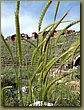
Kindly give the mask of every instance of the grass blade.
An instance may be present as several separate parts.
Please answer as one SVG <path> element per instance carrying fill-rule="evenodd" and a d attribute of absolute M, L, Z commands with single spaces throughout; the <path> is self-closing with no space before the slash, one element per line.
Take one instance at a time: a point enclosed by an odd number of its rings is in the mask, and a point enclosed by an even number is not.
<path fill-rule="evenodd" d="M 32 83 L 30 79 L 31 79 L 28 67 L 28 63 L 26 59 L 26 74 L 28 78 L 29 91 L 30 97 L 30 101 L 32 104 Z"/>
<path fill-rule="evenodd" d="M 11 86 L 6 86 L 2 88 L 2 91 L 6 89 L 9 89 L 13 87 Z"/>
<path fill-rule="evenodd" d="M 32 82 L 36 74 L 38 74 L 38 73 L 41 68 L 43 64 L 43 63 L 42 61 L 36 70 L 31 78 L 31 82 Z"/>
<path fill-rule="evenodd" d="M 25 39 L 24 40 L 29 43 L 34 47 L 36 48 L 37 47 L 32 41 Z"/>
<path fill-rule="evenodd" d="M 7 48 L 12 60 L 13 66 L 14 64 L 14 60 L 12 52 L 9 46 L 5 40 L 3 35 L 1 34 L 2 41 L 3 41 L 6 47 Z"/>
<path fill-rule="evenodd" d="M 66 30 L 72 26 L 80 22 L 80 20 L 76 20 L 78 21 L 75 21 L 71 23 L 62 30 L 60 32 L 57 36 L 56 39 L 55 43 L 56 45 L 62 33 L 66 32 L 64 31 Z"/>
<path fill-rule="evenodd" d="M 20 29 L 19 20 L 19 11 L 20 5 L 20 1 L 18 0 L 17 2 L 15 14 L 15 20 L 16 32 L 16 36 L 17 46 L 18 58 L 19 62 L 19 66 L 18 71 L 19 69 L 18 78 L 18 88 L 21 102 L 22 106 L 24 106 L 22 94 L 22 89 L 21 91 L 22 85 L 22 73 L 21 69 L 22 63 L 22 54 L 21 41 Z"/>
<path fill-rule="evenodd" d="M 60 2 L 61 1 L 57 1 L 56 8 L 54 16 L 54 22 L 55 22 L 57 15 L 58 10 Z"/>
<path fill-rule="evenodd" d="M 67 15 L 69 12 L 71 8 L 62 16 L 62 17 L 59 21 L 52 29 L 48 34 L 46 37 L 46 41 L 44 46 L 44 50 L 43 51 L 45 52 L 47 44 L 50 39 L 51 35 L 53 34 L 55 30 L 63 20 Z"/>
<path fill-rule="evenodd" d="M 74 49 L 73 53 L 72 54 L 72 60 L 74 56 L 75 55 L 77 50 L 80 46 L 80 40 L 78 40 L 78 41 L 75 48 Z"/>
<path fill-rule="evenodd" d="M 2 102 L 2 105 L 5 106 L 5 102 L 6 98 L 5 100 L 4 90 L 7 89 L 11 89 L 13 87 L 11 86 L 6 86 L 2 88 L 1 91 L 1 96 L 2 100 L 1 98 Z"/>
<path fill-rule="evenodd" d="M 48 1 L 41 14 L 38 25 L 38 33 L 40 31 L 41 27 L 42 21 L 46 12 L 48 8 L 52 2 L 53 1 Z"/>
<path fill-rule="evenodd" d="M 17 3 L 15 15 L 15 19 L 16 31 L 17 44 L 18 48 L 18 52 L 19 62 L 21 66 L 22 64 L 22 56 L 21 43 L 21 37 L 20 32 L 19 19 L 19 13 L 20 1 L 17 1 Z"/>
<path fill-rule="evenodd" d="M 43 41 L 39 43 L 39 44 L 35 49 L 32 55 L 32 61 L 31 61 L 33 65 L 34 58 L 39 49 L 43 44 L 45 42 L 45 38 Z"/>

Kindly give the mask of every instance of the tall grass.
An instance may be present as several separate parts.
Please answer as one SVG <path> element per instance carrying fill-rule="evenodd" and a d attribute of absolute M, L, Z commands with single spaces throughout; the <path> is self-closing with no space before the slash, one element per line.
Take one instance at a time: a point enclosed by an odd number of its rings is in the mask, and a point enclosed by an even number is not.
<path fill-rule="evenodd" d="M 38 33 L 40 31 L 42 22 L 45 14 L 47 10 L 52 2 L 53 1 L 48 1 L 43 10 L 40 17 L 38 25 Z"/>
<path fill-rule="evenodd" d="M 70 9 L 59 19 L 59 21 L 56 20 L 57 15 L 60 3 L 59 1 L 57 2 L 56 9 L 54 15 L 54 21 L 53 23 L 48 25 L 41 31 L 41 25 L 45 14 L 47 10 L 52 2 L 53 1 L 48 1 L 43 10 L 39 19 L 38 26 L 38 33 L 40 33 L 38 39 L 41 38 L 41 39 L 38 45 L 35 45 L 33 42 L 25 40 L 26 41 L 31 44 L 34 48 L 34 50 L 32 54 L 32 60 L 31 58 L 32 67 L 35 60 L 36 60 L 35 57 L 39 52 L 40 57 L 39 55 L 38 63 L 35 65 L 38 65 L 33 74 L 32 75 L 29 71 L 28 62 L 26 58 L 26 66 L 25 73 L 27 76 L 28 80 L 27 85 L 29 89 L 29 93 L 27 95 L 26 101 L 28 101 L 28 103 L 32 103 L 36 100 L 42 100 L 44 106 L 44 101 L 47 101 L 47 95 L 50 91 L 51 89 L 54 85 L 57 86 L 56 83 L 58 81 L 73 73 L 74 71 L 72 70 L 68 72 L 64 75 L 60 75 L 60 76 L 54 79 L 53 78 L 51 82 L 48 81 L 48 76 L 50 73 L 51 75 L 50 70 L 61 58 L 61 61 L 59 67 L 63 65 L 66 61 L 67 59 L 72 58 L 73 58 L 77 50 L 80 46 L 80 42 L 79 40 L 75 42 L 64 52 L 58 57 L 55 57 L 48 61 L 49 57 L 49 49 L 51 36 L 52 36 L 54 32 L 60 24 L 66 22 L 71 22 L 67 20 L 65 22 L 64 19 L 69 13 Z M 22 46 L 21 41 L 20 30 L 19 15 L 20 1 L 17 1 L 16 9 L 15 14 L 15 21 L 16 33 L 17 51 L 17 55 L 19 63 L 17 76 L 17 84 L 19 93 L 18 96 L 18 100 L 21 102 L 19 106 L 24 106 L 25 104 L 23 96 L 24 96 L 21 89 L 22 87 L 22 82 L 23 84 L 22 77 Z M 53 46 L 56 46 L 63 32 L 65 31 L 72 26 L 80 22 L 80 20 L 78 20 L 73 22 L 72 22 L 61 31 L 57 36 L 55 41 L 55 45 Z M 12 60 L 14 63 L 14 60 L 12 52 L 6 41 L 4 39 L 3 35 L 1 35 L 2 39 L 10 54 Z M 38 85 L 39 87 L 39 92 L 35 93 L 34 90 L 34 88 Z M 46 30 L 49 28 L 49 32 L 45 35 L 45 38 L 43 35 Z M 37 75 L 39 76 L 35 84 L 35 82 Z M 35 100 L 35 95 L 38 95 L 38 98 L 36 99 Z M 2 99 L 3 101 L 6 99 L 3 99 L 3 92 L 2 93 Z M 3 105 L 5 105 L 4 102 L 3 103 L 2 101 Z M 2 91 L 3 91 L 4 87 L 3 89 L 2 87 Z M 6 86 L 5 88 L 6 89 Z"/>
<path fill-rule="evenodd" d="M 58 10 L 60 3 L 60 1 L 56 1 L 56 8 L 54 16 L 54 22 L 55 22 L 57 15 Z"/>

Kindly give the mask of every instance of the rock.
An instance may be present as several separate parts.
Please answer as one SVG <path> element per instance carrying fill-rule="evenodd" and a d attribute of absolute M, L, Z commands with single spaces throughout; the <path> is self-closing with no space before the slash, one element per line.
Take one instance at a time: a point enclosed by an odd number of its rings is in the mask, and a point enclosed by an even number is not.
<path fill-rule="evenodd" d="M 23 86 L 22 89 L 23 94 L 24 93 L 28 93 L 29 91 L 28 87 L 27 86 Z M 18 92 L 19 94 L 19 91 Z"/>
<path fill-rule="evenodd" d="M 33 103 L 28 106 L 43 106 L 42 101 L 37 101 Z M 44 106 L 53 106 L 53 103 L 44 102 Z"/>
<path fill-rule="evenodd" d="M 70 87 L 71 89 L 76 90 L 80 90 L 80 81 L 72 81 L 65 83 L 65 85 Z"/>

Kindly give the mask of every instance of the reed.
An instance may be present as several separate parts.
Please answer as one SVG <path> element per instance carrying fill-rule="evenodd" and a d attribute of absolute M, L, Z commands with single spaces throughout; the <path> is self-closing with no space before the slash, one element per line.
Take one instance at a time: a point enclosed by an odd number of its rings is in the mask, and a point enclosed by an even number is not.
<path fill-rule="evenodd" d="M 22 74 L 21 70 L 22 64 L 22 54 L 21 41 L 20 30 L 19 17 L 20 1 L 18 0 L 17 2 L 15 14 L 15 22 L 16 30 L 16 34 L 17 48 L 18 55 L 19 65 L 19 69 L 18 73 L 19 71 L 17 78 L 18 76 L 18 91 L 21 93 L 19 95 L 21 96 L 19 96 L 21 101 L 21 105 L 24 106 L 23 101 L 22 92 L 21 87 L 22 89 Z"/>
<path fill-rule="evenodd" d="M 45 14 L 47 10 L 52 2 L 53 1 L 48 1 L 43 10 L 40 16 L 40 17 L 38 25 L 38 33 L 40 31 L 42 22 Z"/>
<path fill-rule="evenodd" d="M 60 1 L 56 1 L 56 8 L 54 16 L 54 22 L 55 22 L 57 15 L 58 10 L 60 3 Z"/>

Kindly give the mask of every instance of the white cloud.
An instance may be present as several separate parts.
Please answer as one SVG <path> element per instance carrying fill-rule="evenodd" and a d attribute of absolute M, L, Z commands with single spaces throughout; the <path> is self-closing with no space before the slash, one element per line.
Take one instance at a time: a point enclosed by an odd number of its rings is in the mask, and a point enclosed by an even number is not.
<path fill-rule="evenodd" d="M 14 16 L 9 16 L 5 17 L 1 17 L 1 30 L 4 36 L 10 35 L 15 32 L 15 23 Z"/>
<path fill-rule="evenodd" d="M 20 31 L 21 33 L 25 33 L 29 35 L 31 37 L 32 32 L 38 32 L 38 20 L 40 19 L 36 18 L 35 18 L 31 15 L 32 16 L 25 15 L 21 15 L 20 18 Z M 5 18 L 6 17 L 2 17 L 1 22 L 2 26 L 1 24 L 1 30 L 4 36 L 6 37 L 11 35 L 15 33 L 16 33 L 15 26 L 15 17 L 13 16 L 8 16 Z M 48 24 L 50 23 L 48 23 L 49 21 L 44 20 L 42 24 L 42 29 Z"/>
<path fill-rule="evenodd" d="M 36 4 L 35 3 L 31 4 L 32 3 L 26 4 L 28 3 L 23 4 L 23 3 L 21 4 L 20 17 L 20 29 L 21 33 L 27 33 L 30 37 L 31 35 L 31 33 L 35 31 L 37 32 L 38 30 L 38 23 L 39 17 L 44 5 L 46 4 L 44 2 L 44 4 L 42 3 L 39 5 L 40 2 Z M 14 13 L 16 5 L 14 1 L 13 3 L 11 2 L 3 2 L 2 6 L 1 9 L 2 7 L 1 14 L 1 30 L 4 36 L 8 36 L 11 35 L 15 33 L 15 20 Z M 42 24 L 42 28 L 40 29 L 42 29 L 47 25 L 53 23 L 53 19 L 54 13 L 53 14 L 54 8 L 53 9 L 54 5 L 54 2 L 50 7 L 50 8 L 47 12 L 44 18 Z M 75 6 L 75 8 L 72 8 L 72 9 L 68 15 L 67 14 L 66 20 L 73 20 L 71 21 L 75 20 L 73 21 L 80 19 L 79 3 L 77 6 L 78 6 L 77 8 L 74 3 L 73 2 L 74 7 Z M 61 9 L 67 10 L 71 5 L 68 3 L 70 2 L 66 3 L 66 5 L 62 5 L 61 3 L 58 14 L 58 18 L 60 19 L 61 15 L 65 12 Z M 79 23 L 77 24 L 76 25 L 71 27 L 71 29 L 80 30 L 80 25 Z M 63 29 L 67 24 L 68 23 L 64 23 L 57 28 L 59 29 Z M 72 2 L 70 3 L 72 4 Z M 28 4 L 28 8 L 27 6 Z"/>
<path fill-rule="evenodd" d="M 22 33 L 26 33 L 30 36 L 32 35 L 30 34 L 34 31 L 38 32 L 37 31 L 38 20 L 35 18 L 30 17 L 32 16 L 25 15 L 23 16 L 21 16 L 20 19 L 20 32 Z M 15 29 L 15 17 L 13 16 L 9 16 L 5 18 L 4 16 L 1 20 L 1 25 L 2 23 L 1 27 L 1 30 L 4 36 L 8 36 L 14 34 L 16 32 Z"/>
<path fill-rule="evenodd" d="M 21 14 L 20 17 L 20 31 L 21 33 L 25 33 L 29 35 L 31 37 L 32 32 L 38 32 L 38 22 L 39 18 L 37 17 L 32 16 L 34 15 Z M 8 36 L 9 36 L 16 33 L 15 26 L 15 16 L 13 15 L 9 15 L 11 16 L 3 17 L 5 16 L 1 17 L 1 30 L 3 34 L 5 37 Z M 51 23 L 53 23 L 53 21 L 49 19 L 48 20 L 44 19 L 42 23 L 42 29 L 46 26 Z M 71 29 L 80 30 L 80 24 L 79 23 L 75 25 L 70 28 Z M 59 25 L 57 29 L 62 29 L 68 25 L 66 24 L 70 24 L 68 23 L 61 23 L 63 24 Z M 72 17 L 72 16 L 68 18 L 71 19 L 71 21 L 74 16 Z"/>
<path fill-rule="evenodd" d="M 21 33 L 26 33 L 31 37 L 32 32 L 36 31 L 37 33 L 38 20 L 38 19 L 31 16 L 26 15 L 22 15 L 20 18 L 20 27 Z"/>
<path fill-rule="evenodd" d="M 75 24 L 75 25 L 70 27 L 69 29 L 75 30 L 78 31 L 80 30 L 80 23 L 79 23 Z M 64 23 L 60 24 L 57 28 L 58 30 L 63 29 L 69 24 L 71 23 L 69 21 L 68 23 Z"/>

